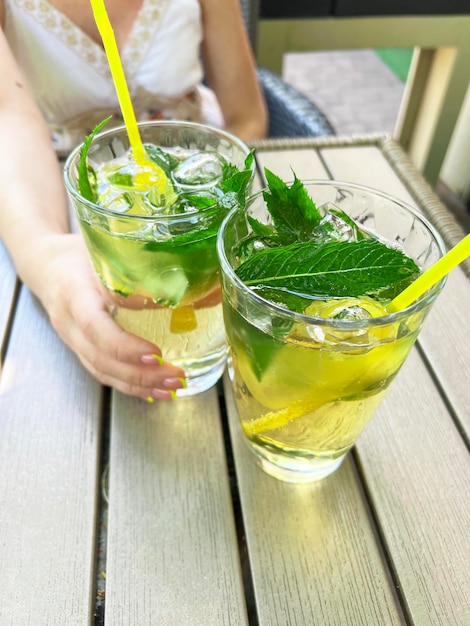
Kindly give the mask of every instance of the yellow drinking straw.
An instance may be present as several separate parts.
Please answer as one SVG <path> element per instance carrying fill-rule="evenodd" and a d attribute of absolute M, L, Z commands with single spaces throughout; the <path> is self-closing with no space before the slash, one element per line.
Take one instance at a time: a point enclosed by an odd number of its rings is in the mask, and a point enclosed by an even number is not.
<path fill-rule="evenodd" d="M 174 202 L 177 196 L 168 178 L 162 169 L 148 157 L 142 142 L 119 53 L 113 30 L 105 7 L 104 0 L 90 0 L 95 21 L 103 43 L 128 136 L 134 159 L 141 169 L 134 175 L 134 183 L 145 188 L 151 186 L 158 189 L 165 201 L 170 205 Z M 173 332 L 186 332 L 194 329 L 197 325 L 195 314 L 192 307 L 187 306 L 178 308 L 172 311 L 172 324 L 178 329 Z"/>
<path fill-rule="evenodd" d="M 114 33 L 105 8 L 104 0 L 90 0 L 96 25 L 101 36 L 111 72 L 127 133 L 134 158 L 140 169 L 134 176 L 134 182 L 138 187 L 147 188 L 151 186 L 157 189 L 168 204 L 172 204 L 176 198 L 173 188 L 163 170 L 148 157 L 142 142 L 120 57 Z"/>
<path fill-rule="evenodd" d="M 421 275 L 393 300 L 387 305 L 387 309 L 391 312 L 402 310 L 410 305 L 470 255 L 470 234 L 469 234 Z"/>
<path fill-rule="evenodd" d="M 135 115 L 122 66 L 113 30 L 106 11 L 104 0 L 91 0 L 92 9 L 96 24 L 102 40 L 107 57 L 124 121 L 133 153 L 137 163 L 141 164 L 147 160 L 145 150 L 142 143 Z"/>

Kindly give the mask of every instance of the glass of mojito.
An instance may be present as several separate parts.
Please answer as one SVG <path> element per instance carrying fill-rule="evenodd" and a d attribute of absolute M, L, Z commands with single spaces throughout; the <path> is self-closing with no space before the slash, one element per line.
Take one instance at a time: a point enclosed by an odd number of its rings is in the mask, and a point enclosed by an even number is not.
<path fill-rule="evenodd" d="M 187 375 L 187 388 L 177 391 L 177 395 L 190 395 L 205 390 L 215 383 L 223 371 L 226 359 L 226 349 L 222 317 L 219 272 L 216 250 L 216 235 L 223 218 L 238 201 L 238 197 L 251 187 L 254 172 L 253 158 L 245 144 L 228 133 L 198 124 L 160 121 L 138 124 L 146 159 L 135 159 L 125 127 L 93 133 L 71 153 L 64 167 L 65 184 L 96 272 L 106 291 L 111 314 L 124 329 L 156 344 L 161 348 L 164 359 L 182 367 Z"/>
<path fill-rule="evenodd" d="M 245 211 L 235 209 L 225 219 L 218 236 L 217 249 L 221 266 L 224 318 L 229 349 L 229 369 L 236 405 L 245 439 L 263 469 L 277 478 L 290 482 L 308 482 L 324 478 L 337 469 L 374 413 L 413 345 L 431 305 L 443 287 L 444 279 L 404 311 L 390 312 L 386 305 L 423 271 L 446 252 L 441 238 L 429 222 L 415 210 L 399 200 L 380 192 L 353 184 L 329 181 L 294 182 L 289 186 L 266 170 L 269 187 L 248 200 Z"/>

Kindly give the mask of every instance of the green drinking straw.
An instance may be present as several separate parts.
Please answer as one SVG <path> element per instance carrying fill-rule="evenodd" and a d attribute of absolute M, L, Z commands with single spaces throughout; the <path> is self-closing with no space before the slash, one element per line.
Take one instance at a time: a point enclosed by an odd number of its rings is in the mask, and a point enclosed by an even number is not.
<path fill-rule="evenodd" d="M 391 312 L 399 311 L 405 309 L 415 301 L 453 269 L 467 258 L 470 254 L 470 233 L 422 274 L 387 305 L 387 310 Z"/>

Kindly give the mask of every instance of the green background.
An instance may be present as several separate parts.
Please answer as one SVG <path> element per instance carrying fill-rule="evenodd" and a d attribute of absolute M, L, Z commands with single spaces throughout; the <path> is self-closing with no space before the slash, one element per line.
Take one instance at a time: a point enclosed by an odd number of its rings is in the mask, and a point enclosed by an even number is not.
<path fill-rule="evenodd" d="M 401 81 L 405 82 L 407 77 L 411 61 L 413 51 L 412 49 L 398 48 L 380 48 L 375 50 L 376 53 L 382 60 Z"/>

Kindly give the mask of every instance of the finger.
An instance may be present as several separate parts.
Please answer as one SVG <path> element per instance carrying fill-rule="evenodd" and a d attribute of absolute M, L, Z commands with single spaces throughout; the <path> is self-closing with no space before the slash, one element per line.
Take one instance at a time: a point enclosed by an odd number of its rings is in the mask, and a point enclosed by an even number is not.
<path fill-rule="evenodd" d="M 153 344 L 127 332 L 117 325 L 107 312 L 102 311 L 93 316 L 92 324 L 87 322 L 83 334 L 78 325 L 71 328 L 71 342 L 86 368 L 104 384 L 118 388 L 126 393 L 142 396 L 149 393 L 155 388 L 180 388 L 167 383 L 168 379 L 183 380 L 179 385 L 184 385 L 185 374 L 183 369 L 163 360 L 160 349 Z"/>
<path fill-rule="evenodd" d="M 143 387 L 150 391 L 153 387 L 164 388 L 164 380 L 172 378 L 185 378 L 185 373 L 181 368 L 169 363 L 164 362 L 157 347 L 144 341 L 137 337 L 123 331 L 111 320 L 110 329 L 107 333 L 107 321 L 103 319 L 103 335 L 107 340 L 100 339 L 97 344 L 88 340 L 77 330 L 71 332 L 77 337 L 71 341 L 77 346 L 76 350 L 85 366 L 104 384 L 116 386 L 119 381 L 132 387 Z M 118 347 L 113 347 L 113 341 L 118 342 Z M 142 347 L 147 351 L 142 355 Z M 114 334 L 114 326 L 118 327 Z M 135 390 L 131 393 L 135 396 Z"/>

